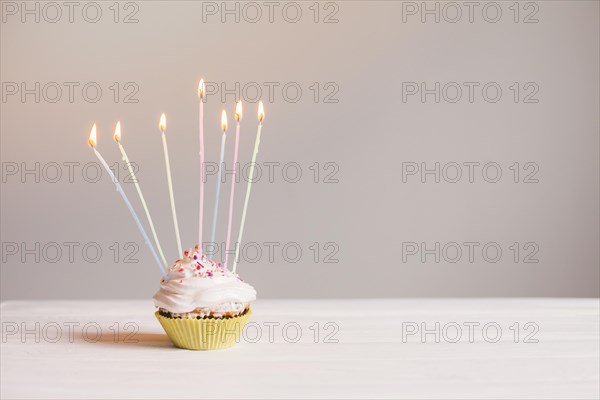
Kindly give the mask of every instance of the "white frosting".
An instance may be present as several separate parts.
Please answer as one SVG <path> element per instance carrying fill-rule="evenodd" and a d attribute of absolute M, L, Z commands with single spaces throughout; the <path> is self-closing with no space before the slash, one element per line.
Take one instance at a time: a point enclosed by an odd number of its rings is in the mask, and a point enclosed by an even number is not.
<path fill-rule="evenodd" d="M 174 313 L 187 313 L 199 308 L 211 308 L 228 303 L 237 303 L 246 304 L 256 299 L 256 291 L 252 286 L 242 281 L 237 274 L 221 267 L 219 263 L 209 260 L 198 252 L 190 250 L 186 252 L 186 256 L 170 267 L 167 278 L 161 278 L 161 286 L 158 292 L 153 297 L 156 306 Z"/>

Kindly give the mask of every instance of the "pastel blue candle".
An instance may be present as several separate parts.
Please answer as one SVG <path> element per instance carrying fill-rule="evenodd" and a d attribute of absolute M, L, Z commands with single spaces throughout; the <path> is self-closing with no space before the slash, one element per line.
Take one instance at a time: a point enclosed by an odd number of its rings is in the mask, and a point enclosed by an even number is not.
<path fill-rule="evenodd" d="M 227 126 L 225 122 L 221 143 L 221 148 L 219 166 L 219 171 L 215 199 L 215 204 L 213 213 L 213 217 L 211 233 L 211 244 L 215 245 L 216 233 L 216 228 L 218 216 L 218 212 L 220 199 L 220 192 L 221 184 L 223 173 L 223 166 L 225 149 L 226 137 L 226 133 Z M 225 111 L 222 112 L 225 113 Z"/>
<path fill-rule="evenodd" d="M 146 244 L 150 249 L 153 256 L 160 270 L 162 275 L 167 279 L 167 275 L 165 270 L 149 238 L 134 209 L 123 190 L 120 184 L 115 177 L 112 171 L 109 167 L 106 162 L 100 154 L 95 147 L 95 124 L 93 130 L 94 137 L 93 144 L 90 139 L 90 143 L 95 154 L 108 173 L 111 179 L 115 185 L 117 192 L 119 192 L 130 212 L 135 221 L 137 226 L 143 237 Z"/>

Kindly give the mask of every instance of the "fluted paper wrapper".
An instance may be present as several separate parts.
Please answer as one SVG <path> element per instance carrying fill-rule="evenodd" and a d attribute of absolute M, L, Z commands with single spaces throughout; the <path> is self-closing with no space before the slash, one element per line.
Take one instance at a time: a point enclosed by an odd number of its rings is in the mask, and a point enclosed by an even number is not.
<path fill-rule="evenodd" d="M 170 339 L 176 347 L 192 350 L 213 350 L 229 348 L 238 342 L 241 336 L 243 328 L 249 319 L 251 312 L 249 309 L 244 315 L 227 319 L 205 319 L 183 318 L 179 319 L 164 317 L 157 311 L 155 315 Z"/>

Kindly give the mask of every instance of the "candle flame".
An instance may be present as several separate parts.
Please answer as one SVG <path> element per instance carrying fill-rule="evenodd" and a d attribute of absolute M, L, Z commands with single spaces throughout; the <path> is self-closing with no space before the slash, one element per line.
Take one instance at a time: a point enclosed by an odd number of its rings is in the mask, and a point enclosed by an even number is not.
<path fill-rule="evenodd" d="M 242 104 L 241 100 L 237 102 L 235 113 L 235 119 L 239 122 L 242 118 Z"/>
<path fill-rule="evenodd" d="M 159 128 L 163 134 L 164 133 L 166 129 L 166 117 L 164 113 L 160 116 Z"/>
<path fill-rule="evenodd" d="M 227 131 L 228 126 L 227 115 L 225 110 L 222 111 L 221 122 L 221 127 L 224 133 Z"/>
<path fill-rule="evenodd" d="M 198 96 L 202 99 L 205 93 L 205 83 L 203 78 L 202 78 L 199 83 L 198 88 Z"/>
<path fill-rule="evenodd" d="M 262 122 L 265 116 L 264 108 L 263 103 L 262 101 L 259 101 L 258 110 L 258 118 L 259 122 Z"/>
<path fill-rule="evenodd" d="M 116 126 L 114 134 L 114 140 L 118 143 L 120 142 L 121 138 L 121 130 L 120 121 L 118 121 L 116 125 Z"/>
<path fill-rule="evenodd" d="M 91 129 L 88 139 L 88 144 L 93 148 L 95 148 L 97 143 L 96 130 L 96 125 L 95 123 Z"/>

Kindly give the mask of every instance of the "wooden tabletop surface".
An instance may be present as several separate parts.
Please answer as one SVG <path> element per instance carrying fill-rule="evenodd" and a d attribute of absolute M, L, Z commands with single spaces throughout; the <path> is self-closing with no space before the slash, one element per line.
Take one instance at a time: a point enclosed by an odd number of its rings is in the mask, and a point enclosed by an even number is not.
<path fill-rule="evenodd" d="M 1 398 L 371 398 L 598 398 L 600 394 L 599 299 L 367 299 L 362 300 L 258 300 L 252 306 L 253 314 L 240 343 L 228 350 L 203 352 L 178 349 L 172 345 L 154 316 L 152 301 L 18 301 L 1 303 L 2 332 L 0 382 Z"/>

